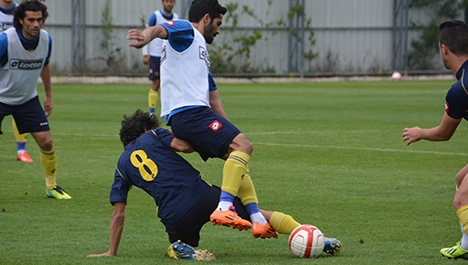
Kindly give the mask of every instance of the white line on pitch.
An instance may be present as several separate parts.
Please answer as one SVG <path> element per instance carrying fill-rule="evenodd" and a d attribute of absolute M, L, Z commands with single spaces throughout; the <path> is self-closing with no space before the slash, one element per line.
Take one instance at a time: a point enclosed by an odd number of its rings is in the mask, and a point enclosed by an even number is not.
<path fill-rule="evenodd" d="M 272 143 L 258 142 L 254 142 L 254 144 L 266 145 L 271 146 L 277 146 L 298 147 L 311 148 L 334 149 L 342 149 L 361 150 L 374 151 L 387 152 L 410 153 L 428 154 L 443 155 L 468 156 L 468 154 L 466 153 L 462 153 L 442 152 L 434 151 L 414 150 L 410 150 L 388 149 L 382 148 L 360 147 L 337 146 L 306 145 L 304 144 L 280 144 Z"/>

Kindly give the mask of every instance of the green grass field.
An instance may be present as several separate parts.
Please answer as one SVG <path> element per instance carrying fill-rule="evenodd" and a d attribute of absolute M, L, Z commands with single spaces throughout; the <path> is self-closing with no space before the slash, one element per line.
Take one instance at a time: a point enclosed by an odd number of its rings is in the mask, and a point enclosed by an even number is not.
<path fill-rule="evenodd" d="M 203 228 L 200 246 L 213 252 L 217 258 L 212 264 L 453 264 L 439 254 L 439 248 L 451 246 L 462 237 L 452 205 L 455 173 L 468 161 L 468 153 L 463 139 L 468 127 L 464 121 L 450 142 L 420 142 L 407 147 L 401 138 L 402 128 L 410 126 L 432 127 L 438 125 L 444 112 L 445 94 L 453 81 L 408 81 L 382 82 L 345 82 L 231 85 L 219 84 L 220 92 L 229 117 L 255 145 L 250 167 L 262 209 L 281 211 L 292 215 L 298 222 L 316 224 L 327 236 L 340 238 L 345 248 L 335 257 L 324 255 L 314 260 L 294 258 L 287 248 L 288 235 L 280 235 L 278 239 L 255 240 L 249 232 L 207 225 Z M 49 119 L 59 161 L 57 182 L 73 196 L 72 201 L 59 201 L 45 198 L 45 186 L 37 145 L 29 135 L 28 149 L 35 163 L 24 164 L 15 160 L 16 148 L 9 116 L 2 123 L 4 134 L 0 138 L 0 264 L 179 264 L 166 256 L 167 237 L 156 215 L 154 201 L 141 190 L 135 189 L 130 193 L 124 232 L 118 256 L 102 258 L 86 258 L 88 254 L 108 251 L 109 224 L 112 207 L 107 200 L 116 162 L 122 149 L 118 136 L 122 114 L 132 114 L 138 107 L 146 111 L 149 85 L 57 85 L 53 87 L 55 108 Z M 223 161 L 210 159 L 206 164 L 195 154 L 184 155 L 211 183 L 220 184 Z"/>

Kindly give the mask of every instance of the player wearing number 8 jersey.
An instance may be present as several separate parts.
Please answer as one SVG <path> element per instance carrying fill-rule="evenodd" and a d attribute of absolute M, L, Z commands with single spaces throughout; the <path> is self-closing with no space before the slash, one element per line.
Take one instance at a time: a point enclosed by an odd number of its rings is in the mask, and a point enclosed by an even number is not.
<path fill-rule="evenodd" d="M 168 254 L 171 258 L 200 260 L 214 259 L 214 255 L 205 250 L 197 250 L 200 237 L 200 231 L 204 224 L 210 221 L 210 214 L 216 209 L 221 190 L 217 187 L 210 185 L 201 179 L 200 172 L 174 151 L 189 152 L 194 151 L 188 143 L 175 137 L 167 130 L 159 127 L 158 117 L 138 109 L 132 116 L 124 118 L 120 132 L 121 141 L 124 146 L 124 150 L 118 161 L 110 194 L 110 201 L 114 206 L 111 222 L 109 250 L 104 253 L 87 255 L 91 257 L 113 256 L 117 254 L 124 225 L 125 213 L 128 192 L 132 186 L 140 187 L 153 198 L 158 208 L 158 215 L 165 227 L 171 244 L 168 249 Z M 299 224 L 289 215 L 279 212 L 261 211 L 273 228 L 281 234 L 290 234 Z M 341 249 L 341 243 L 335 238 L 326 238 L 324 252 L 334 255 Z M 234 203 L 239 215 L 248 221 L 250 217 L 240 199 L 236 197 Z"/>

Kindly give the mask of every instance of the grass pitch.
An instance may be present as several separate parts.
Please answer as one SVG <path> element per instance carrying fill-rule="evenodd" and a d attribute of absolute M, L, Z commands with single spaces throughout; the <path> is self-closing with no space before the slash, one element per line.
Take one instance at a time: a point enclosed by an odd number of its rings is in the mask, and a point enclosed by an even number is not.
<path fill-rule="evenodd" d="M 313 260 L 296 258 L 288 251 L 286 234 L 277 239 L 255 240 L 249 232 L 207 225 L 203 228 L 200 247 L 213 252 L 217 258 L 214 264 L 452 264 L 438 253 L 440 248 L 451 246 L 461 238 L 459 225 L 452 206 L 455 173 L 468 161 L 468 155 L 463 137 L 468 131 L 464 121 L 450 142 L 419 142 L 407 147 L 401 137 L 402 128 L 410 126 L 432 127 L 438 125 L 444 112 L 445 94 L 453 81 L 408 81 L 356 82 L 218 85 L 229 117 L 255 145 L 250 167 L 261 208 L 289 213 L 299 222 L 317 225 L 327 236 L 340 238 L 345 248 L 336 258 L 325 255 Z M 125 229 L 117 257 L 87 258 L 87 254 L 104 252 L 108 250 L 110 216 L 113 208 L 107 201 L 116 161 L 122 149 L 118 136 L 122 114 L 132 114 L 138 107 L 146 111 L 149 85 L 53 85 L 55 109 L 49 119 L 58 157 L 58 183 L 73 196 L 72 201 L 59 201 L 45 198 L 45 186 L 37 145 L 29 135 L 28 149 L 35 162 L 30 165 L 15 161 L 16 149 L 9 116 L 3 120 L 0 155 L 0 264 L 179 264 L 165 255 L 168 242 L 163 226 L 157 219 L 154 202 L 141 190 L 133 189 L 129 197 Z M 220 185 L 223 161 L 210 159 L 206 164 L 195 154 L 183 155 L 212 183 Z"/>

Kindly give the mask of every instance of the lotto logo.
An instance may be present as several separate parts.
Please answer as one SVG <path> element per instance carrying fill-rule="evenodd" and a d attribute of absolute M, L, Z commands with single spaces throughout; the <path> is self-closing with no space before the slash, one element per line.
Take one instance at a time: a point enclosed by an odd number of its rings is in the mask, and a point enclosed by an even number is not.
<path fill-rule="evenodd" d="M 7 30 L 8 28 L 13 27 L 13 24 L 11 23 L 7 23 L 3 22 L 5 23 L 0 23 L 0 29 L 3 31 Z"/>
<path fill-rule="evenodd" d="M 215 132 L 217 132 L 222 126 L 222 124 L 218 121 L 216 120 L 214 121 L 209 125 L 210 129 L 214 131 Z"/>
<path fill-rule="evenodd" d="M 32 60 L 12 59 L 10 59 L 9 68 L 9 69 L 14 70 L 30 70 L 41 69 L 43 64 L 43 63 L 42 59 Z"/>
<path fill-rule="evenodd" d="M 210 67 L 210 60 L 209 55 L 205 48 L 201 46 L 199 46 L 199 58 L 205 61 L 206 66 L 207 64 L 208 70 Z"/>

